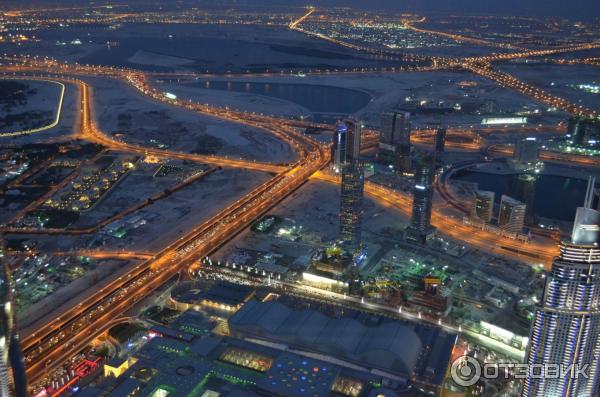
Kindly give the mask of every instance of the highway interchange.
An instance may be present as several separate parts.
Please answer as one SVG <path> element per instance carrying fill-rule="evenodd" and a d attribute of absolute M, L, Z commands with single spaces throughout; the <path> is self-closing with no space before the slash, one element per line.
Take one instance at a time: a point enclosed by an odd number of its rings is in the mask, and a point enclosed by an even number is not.
<path fill-rule="evenodd" d="M 78 87 L 81 106 L 79 138 L 99 144 L 111 150 L 155 156 L 160 158 L 188 160 L 221 167 L 240 168 L 270 173 L 272 177 L 249 193 L 201 224 L 156 254 L 124 252 L 120 255 L 145 260 L 106 285 L 40 328 L 23 330 L 22 342 L 30 383 L 39 384 L 49 373 L 61 367 L 99 335 L 111 327 L 116 319 L 179 273 L 213 252 L 312 178 L 339 184 L 338 178 L 322 171 L 330 162 L 329 145 L 319 143 L 302 133 L 300 129 L 313 126 L 331 128 L 323 125 L 213 107 L 179 99 L 169 99 L 151 84 L 152 76 L 135 70 L 61 63 L 53 60 L 25 57 L 4 57 L 0 71 L 9 76 L 46 79 Z M 151 148 L 124 142 L 105 134 L 96 123 L 93 106 L 93 89 L 85 79 L 91 75 L 118 79 L 154 100 L 202 114 L 262 129 L 288 143 L 299 155 L 293 164 L 274 164 L 215 156 L 208 156 Z M 547 50 L 530 51 L 518 48 L 516 52 L 465 59 L 431 58 L 428 66 L 410 68 L 410 71 L 452 70 L 461 69 L 491 79 L 497 83 L 572 114 L 597 116 L 597 112 L 541 90 L 493 67 L 493 62 L 519 58 L 540 57 L 599 48 L 600 42 Z M 533 241 L 528 243 L 500 237 L 490 232 L 473 230 L 459 219 L 446 216 L 441 210 L 435 210 L 432 222 L 444 234 L 478 248 L 490 250 L 502 255 L 548 264 L 557 251 L 555 245 Z M 367 181 L 364 191 L 374 199 L 408 214 L 411 208 L 411 196 Z M 543 160 L 582 163 L 595 166 L 600 165 L 600 161 L 588 157 L 564 155 L 551 152 L 542 154 Z M 430 137 L 425 130 L 414 135 L 414 144 L 430 144 Z M 292 23 L 289 28 L 309 34 L 301 29 L 301 23 L 313 13 L 312 8 L 308 13 Z M 359 51 L 374 51 L 330 38 L 316 36 Z M 456 148 L 462 150 L 481 150 L 484 143 L 476 141 Z M 491 147 L 490 154 L 509 156 L 511 147 Z M 473 137 L 472 131 L 455 130 L 449 133 Z M 381 55 L 402 59 L 404 55 L 397 53 L 382 53 Z M 351 70 L 337 73 L 372 73 L 372 70 Z M 188 74 L 180 77 L 195 77 Z"/>

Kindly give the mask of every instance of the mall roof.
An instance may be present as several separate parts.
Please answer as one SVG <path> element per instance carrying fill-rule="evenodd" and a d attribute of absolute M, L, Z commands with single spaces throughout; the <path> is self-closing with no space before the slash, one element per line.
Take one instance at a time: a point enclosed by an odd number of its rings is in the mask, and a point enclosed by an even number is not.
<path fill-rule="evenodd" d="M 193 283 L 184 283 L 174 289 L 174 299 L 181 302 L 197 303 L 203 300 L 224 304 L 230 306 L 236 306 L 242 303 L 252 295 L 254 291 L 252 287 L 225 282 L 219 282 L 206 289 Z"/>
<path fill-rule="evenodd" d="M 276 301 L 260 302 L 256 300 L 251 300 L 229 319 L 229 325 L 233 335 L 237 334 L 257 336 L 270 341 L 287 344 L 297 348 L 315 351 L 404 377 L 408 377 L 426 363 L 430 366 L 433 361 L 438 367 L 433 372 L 443 372 L 447 367 L 449 356 L 455 336 L 446 333 L 438 328 L 384 318 L 375 325 L 366 325 L 353 317 L 329 317 L 316 310 L 307 309 L 296 310 Z M 432 350 L 436 357 L 432 357 Z"/>
<path fill-rule="evenodd" d="M 141 387 L 142 383 L 135 379 L 131 378 L 127 378 L 109 394 L 108 393 L 108 397 L 127 397 L 133 394 L 135 390 Z"/>

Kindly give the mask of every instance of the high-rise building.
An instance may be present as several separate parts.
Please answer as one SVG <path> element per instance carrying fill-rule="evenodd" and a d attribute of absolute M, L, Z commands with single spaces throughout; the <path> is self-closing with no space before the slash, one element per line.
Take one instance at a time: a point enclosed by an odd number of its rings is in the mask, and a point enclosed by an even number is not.
<path fill-rule="evenodd" d="M 440 154 L 444 152 L 445 148 L 446 135 L 447 131 L 447 130 L 441 127 L 436 129 L 435 144 L 435 150 L 436 154 Z"/>
<path fill-rule="evenodd" d="M 396 112 L 392 113 L 383 113 L 381 116 L 381 136 L 380 143 L 386 144 L 392 146 L 399 144 L 409 144 L 410 142 L 411 125 L 409 112 Z"/>
<path fill-rule="evenodd" d="M 397 173 L 402 174 L 410 173 L 412 170 L 412 146 L 409 144 L 400 144 L 395 147 L 393 162 L 394 168 Z"/>
<path fill-rule="evenodd" d="M 600 148 L 600 119 L 596 118 L 578 117 L 573 117 L 569 119 L 568 128 L 568 135 L 575 146 L 586 148 L 596 149 Z"/>
<path fill-rule="evenodd" d="M 584 207 L 578 207 L 571 237 L 560 243 L 560 255 L 553 260 L 552 269 L 547 278 L 542 298 L 535 311 L 526 358 L 530 366 L 557 365 L 571 366 L 575 371 L 566 371 L 563 377 L 528 377 L 523 384 L 522 397 L 588 397 L 600 395 L 600 375 L 599 370 L 600 342 L 600 212 L 591 208 L 591 190 L 589 186 Z"/>
<path fill-rule="evenodd" d="M 338 173 L 341 168 L 342 164 L 345 163 L 346 158 L 347 142 L 348 127 L 345 123 L 340 121 L 336 124 L 333 138 L 332 153 L 333 167 Z"/>
<path fill-rule="evenodd" d="M 394 113 L 383 113 L 381 116 L 381 130 L 382 132 L 379 144 L 379 159 L 394 166 L 395 172 L 402 173 L 411 172 L 411 153 L 412 153 L 410 141 L 411 127 L 410 116 L 410 112 L 396 112 Z"/>
<path fill-rule="evenodd" d="M 493 215 L 495 197 L 495 193 L 492 191 L 486 191 L 476 190 L 474 193 L 474 199 L 472 211 L 472 216 L 482 221 L 487 222 L 491 222 Z"/>
<path fill-rule="evenodd" d="M 336 129 L 340 131 L 339 137 L 341 136 L 338 147 L 346 149 L 339 156 L 339 171 L 342 175 L 340 211 L 340 239 L 347 250 L 355 250 L 360 246 L 361 242 L 362 206 L 364 186 L 364 171 L 362 163 L 360 161 L 360 134 L 361 130 L 359 121 L 348 119 L 343 122 L 343 127 L 340 123 Z"/>
<path fill-rule="evenodd" d="M 358 159 L 360 155 L 360 143 L 361 125 L 357 120 L 351 119 L 347 119 L 337 123 L 335 129 L 332 151 L 333 166 L 336 172 L 340 172 L 343 165 L 355 159 Z"/>
<path fill-rule="evenodd" d="M 407 239 L 420 243 L 425 243 L 428 238 L 433 235 L 435 229 L 431 224 L 431 218 L 433 199 L 433 185 L 435 173 L 435 156 L 428 154 L 421 154 L 417 160 L 416 168 L 414 177 L 412 214 L 410 226 L 406 229 L 406 235 Z"/>
<path fill-rule="evenodd" d="M 346 248 L 350 250 L 354 250 L 360 246 L 361 240 L 361 230 L 363 206 L 364 174 L 362 166 L 357 160 L 343 166 L 342 171 L 340 218 L 340 238 Z"/>
<path fill-rule="evenodd" d="M 513 156 L 513 161 L 515 168 L 520 169 L 530 169 L 534 168 L 538 165 L 539 161 L 538 155 L 539 149 L 539 143 L 535 137 L 528 137 L 517 140 Z"/>
<path fill-rule="evenodd" d="M 510 233 L 521 233 L 524 226 L 524 222 L 526 210 L 526 205 L 523 203 L 507 195 L 502 195 L 501 197 L 500 208 L 498 218 L 498 227 Z"/>
<path fill-rule="evenodd" d="M 24 359 L 21 351 L 20 344 L 14 321 L 14 317 L 12 301 L 12 283 L 9 267 L 3 255 L 4 250 L 2 246 L 0 253 L 0 257 L 2 269 L 2 277 L 0 277 L 0 397 L 24 397 L 28 396 Z M 11 385 L 11 373 L 12 375 L 12 388 Z"/>
<path fill-rule="evenodd" d="M 535 198 L 537 178 L 537 174 L 524 173 L 516 176 L 512 179 L 510 190 L 510 195 L 524 203 L 526 207 L 524 221 L 526 225 L 535 225 L 537 221 L 535 213 Z"/>

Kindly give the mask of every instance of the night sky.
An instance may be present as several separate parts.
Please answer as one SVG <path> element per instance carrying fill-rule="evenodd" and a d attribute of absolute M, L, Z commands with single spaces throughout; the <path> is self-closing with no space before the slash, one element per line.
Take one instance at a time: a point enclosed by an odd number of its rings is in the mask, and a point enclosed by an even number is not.
<path fill-rule="evenodd" d="M 388 9 L 397 11 L 433 14 L 437 13 L 476 14 L 495 14 L 541 16 L 561 16 L 586 19 L 600 19 L 600 0 L 131 0 L 111 1 L 101 0 L 85 2 L 90 5 L 117 4 L 152 5 L 160 4 L 165 8 L 172 8 L 206 4 L 215 5 L 220 4 L 234 6 L 250 5 L 258 7 L 268 5 L 288 5 L 300 6 L 311 5 L 319 7 L 336 6 L 342 5 L 375 10 L 380 9 Z M 81 4 L 81 0 L 29 0 L 25 2 L 12 0 L 1 0 L 0 10 L 14 6 L 32 5 Z"/>

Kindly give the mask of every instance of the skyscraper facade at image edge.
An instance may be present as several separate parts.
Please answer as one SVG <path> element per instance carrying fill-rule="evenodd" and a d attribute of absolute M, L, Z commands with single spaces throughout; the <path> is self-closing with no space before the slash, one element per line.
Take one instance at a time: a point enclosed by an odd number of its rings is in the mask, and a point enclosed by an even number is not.
<path fill-rule="evenodd" d="M 548 276 L 541 301 L 535 312 L 530 337 L 530 343 L 526 356 L 528 365 L 562 365 L 566 367 L 573 365 L 575 369 L 585 370 L 586 375 L 573 376 L 569 371 L 565 377 L 558 379 L 530 377 L 525 380 L 521 397 L 587 397 L 598 396 L 600 392 L 600 379 L 598 364 L 600 353 L 600 245 L 600 212 L 590 208 L 591 200 L 591 188 L 588 188 L 585 207 L 578 208 L 571 238 L 560 243 L 560 254 L 553 262 L 551 271 Z"/>
<path fill-rule="evenodd" d="M 5 249 L 2 247 L 0 253 L 0 329 L 0 397 L 24 397 L 28 396 L 24 360 L 17 331 L 14 320 L 14 314 L 12 300 L 12 291 L 13 285 L 9 267 L 2 253 Z M 13 381 L 11 388 L 11 372 Z"/>

